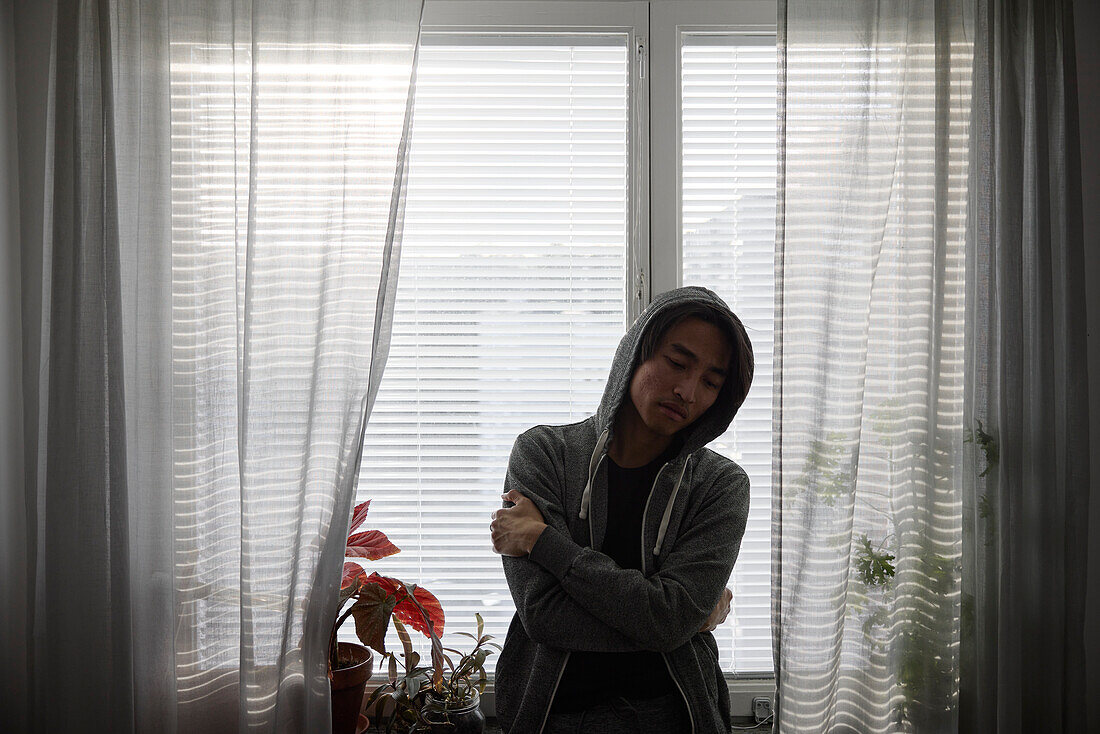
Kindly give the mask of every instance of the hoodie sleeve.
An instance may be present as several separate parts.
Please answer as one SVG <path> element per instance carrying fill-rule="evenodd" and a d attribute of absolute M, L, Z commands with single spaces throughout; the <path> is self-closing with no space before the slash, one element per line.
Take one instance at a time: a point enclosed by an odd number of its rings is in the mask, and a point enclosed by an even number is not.
<path fill-rule="evenodd" d="M 703 493 L 705 498 L 687 519 L 659 571 L 647 577 L 638 570 L 621 568 L 607 555 L 579 545 L 553 524 L 543 532 L 528 558 L 552 573 L 568 596 L 594 617 L 644 649 L 667 653 L 685 644 L 698 632 L 719 599 L 732 571 L 746 524 L 748 509 L 748 478 L 741 469 L 734 467 L 720 475 Z"/>
<path fill-rule="evenodd" d="M 566 592 L 555 575 L 528 557 L 503 557 L 503 566 L 507 582 L 523 627 L 533 641 L 566 650 L 598 652 L 627 652 L 645 649 L 586 609 Z M 569 537 L 561 502 L 561 461 L 551 447 L 548 437 L 534 429 L 518 436 L 512 451 L 505 481 L 505 492 L 516 489 L 537 505 L 548 527 L 543 534 L 553 531 L 565 538 Z"/>

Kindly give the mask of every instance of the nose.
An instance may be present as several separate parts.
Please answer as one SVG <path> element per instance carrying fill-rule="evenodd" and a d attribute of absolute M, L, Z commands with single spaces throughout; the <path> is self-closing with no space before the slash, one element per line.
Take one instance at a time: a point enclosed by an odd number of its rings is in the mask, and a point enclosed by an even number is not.
<path fill-rule="evenodd" d="M 698 379 L 692 376 L 688 376 L 680 380 L 674 389 L 674 392 L 680 399 L 689 404 L 694 402 L 694 397 L 698 383 Z"/>

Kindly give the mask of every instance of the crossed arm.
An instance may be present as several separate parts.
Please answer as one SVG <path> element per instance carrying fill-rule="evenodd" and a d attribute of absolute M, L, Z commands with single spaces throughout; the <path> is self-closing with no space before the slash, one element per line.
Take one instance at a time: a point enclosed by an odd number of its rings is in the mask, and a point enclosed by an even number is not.
<path fill-rule="evenodd" d="M 510 461 L 504 501 L 516 503 L 494 512 L 491 527 L 494 550 L 504 556 L 504 570 L 522 623 L 532 640 L 564 649 L 615 652 L 638 650 L 671 650 L 685 643 L 698 632 L 714 630 L 728 615 L 732 594 L 723 587 L 735 560 L 747 513 L 734 499 L 740 491 L 712 493 L 718 498 L 703 509 L 666 558 L 663 569 L 649 577 L 634 569 L 621 569 L 606 555 L 578 545 L 571 539 L 556 495 L 560 480 L 548 455 L 541 461 L 538 455 L 552 450 L 545 438 L 525 436 L 517 440 L 517 449 L 523 440 L 524 461 Z M 630 614 L 624 614 L 624 600 L 630 600 Z M 747 485 L 743 494 L 747 504 Z"/>
<path fill-rule="evenodd" d="M 506 507 L 492 512 L 491 534 L 494 552 L 509 557 L 522 558 L 528 556 L 537 541 L 547 526 L 541 513 L 535 504 L 515 489 L 511 489 L 501 497 L 506 502 L 514 503 L 511 507 Z M 725 622 L 731 607 L 732 593 L 728 588 L 724 588 L 721 597 L 699 630 L 701 632 L 712 631 Z"/>

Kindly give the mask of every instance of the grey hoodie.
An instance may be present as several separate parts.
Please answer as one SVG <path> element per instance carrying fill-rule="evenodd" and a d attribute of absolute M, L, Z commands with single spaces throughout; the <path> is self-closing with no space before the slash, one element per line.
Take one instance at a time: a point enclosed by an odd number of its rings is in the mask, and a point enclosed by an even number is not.
<path fill-rule="evenodd" d="M 749 481 L 739 465 L 703 446 L 724 432 L 746 396 L 736 389 L 723 389 L 712 407 L 679 435 L 684 439 L 680 453 L 659 470 L 645 508 L 642 535 L 642 570 L 622 569 L 600 550 L 606 532 L 608 499 L 606 455 L 616 412 L 627 396 L 643 336 L 655 313 L 686 300 L 705 302 L 729 317 L 728 330 L 732 343 L 751 356 L 751 346 L 741 323 L 713 292 L 699 287 L 684 287 L 658 296 L 631 326 L 619 344 L 599 409 L 592 418 L 564 426 L 537 426 L 520 435 L 513 445 L 504 490 L 516 489 L 536 504 L 548 525 L 527 557 L 503 557 L 504 570 L 516 608 L 496 670 L 496 709 L 505 733 L 538 734 L 543 730 L 551 703 L 571 651 L 622 652 L 645 650 L 660 652 L 687 704 L 695 734 L 729 731 L 729 698 L 713 634 L 699 631 L 718 601 L 736 560 L 749 509 Z"/>

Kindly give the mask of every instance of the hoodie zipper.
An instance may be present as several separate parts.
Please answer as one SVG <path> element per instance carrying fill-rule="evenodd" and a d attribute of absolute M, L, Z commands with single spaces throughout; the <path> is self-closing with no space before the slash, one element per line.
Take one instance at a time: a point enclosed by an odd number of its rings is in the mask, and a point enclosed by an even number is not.
<path fill-rule="evenodd" d="M 663 471 L 672 462 L 666 462 L 658 471 L 655 477 L 646 501 L 643 511 L 641 539 L 641 570 L 644 576 L 646 572 L 646 546 L 644 534 L 651 498 Z M 567 665 L 571 652 L 566 650 L 565 657 L 559 670 L 547 704 L 543 719 L 536 734 L 542 734 L 551 710 L 554 698 Z M 665 653 L 660 653 L 671 678 L 676 685 L 683 698 L 691 727 L 690 731 L 694 734 L 695 730 L 694 716 L 688 698 Z M 591 509 L 588 514 L 588 520 L 590 535 L 590 548 L 594 538 Z M 589 480 L 592 482 L 607 452 L 601 455 Z"/>
<path fill-rule="evenodd" d="M 652 495 L 656 487 L 662 472 L 668 466 L 670 462 L 663 465 L 656 475 L 643 511 L 641 547 L 641 570 L 644 577 L 646 574 L 646 545 L 644 535 L 649 506 Z M 694 716 L 691 709 L 690 703 L 683 687 L 677 677 L 666 654 L 662 652 L 661 656 L 665 663 L 671 678 L 676 685 L 684 701 L 689 718 L 689 722 L 691 727 L 690 731 L 694 734 L 695 730 Z M 685 457 L 685 468 L 688 459 Z"/>
<path fill-rule="evenodd" d="M 567 665 L 571 652 L 566 650 L 565 657 L 558 672 L 547 706 L 542 722 L 538 730 L 537 734 L 541 734 L 544 729 L 547 720 L 552 707 L 553 701 Z M 597 461 L 596 465 L 589 478 L 589 483 L 593 482 L 601 464 L 606 455 L 605 451 Z M 594 513 L 589 508 L 588 517 L 588 523 L 590 534 L 590 547 L 592 547 L 594 538 L 592 523 L 592 517 Z"/>
<path fill-rule="evenodd" d="M 541 734 L 544 730 L 547 719 L 551 710 L 553 701 L 567 665 L 571 652 L 565 650 L 565 657 L 557 675 L 557 677 L 553 686 L 543 719 L 538 730 L 537 734 Z"/>

